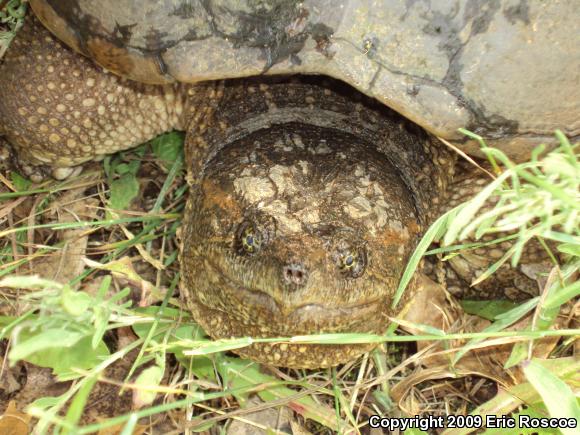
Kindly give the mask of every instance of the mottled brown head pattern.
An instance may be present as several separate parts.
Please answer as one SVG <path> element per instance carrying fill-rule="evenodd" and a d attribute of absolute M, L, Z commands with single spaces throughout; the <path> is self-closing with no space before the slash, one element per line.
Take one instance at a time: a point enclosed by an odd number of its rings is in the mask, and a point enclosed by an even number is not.
<path fill-rule="evenodd" d="M 253 319 L 260 323 L 282 316 L 278 329 L 281 335 L 319 330 L 335 330 L 335 322 L 361 329 L 375 322 L 385 324 L 381 314 L 385 311 L 419 227 L 409 230 L 417 220 L 410 193 L 391 166 L 369 146 L 354 137 L 320 129 L 286 125 L 256 132 L 226 147 L 209 163 L 202 188 L 200 202 L 190 219 L 196 222 L 190 251 L 204 267 L 198 271 L 198 281 L 195 287 L 204 303 L 214 308 L 216 304 L 231 304 L 230 315 L 253 307 Z M 226 280 L 220 288 L 201 290 L 210 280 L 203 276 L 207 274 L 221 274 Z M 369 323 L 370 312 L 379 316 Z M 261 293 L 255 300 L 252 292 Z M 226 281 L 235 282 L 234 289 Z M 219 302 L 212 298 L 219 294 Z"/>
<path fill-rule="evenodd" d="M 194 149 L 210 158 L 195 156 L 191 162 L 204 162 L 200 170 L 190 170 L 192 192 L 184 226 L 182 261 L 186 299 L 196 318 L 212 336 L 219 338 L 236 336 L 273 337 L 328 332 L 383 332 L 387 324 L 386 316 L 393 314 L 390 303 L 408 257 L 414 248 L 424 222 L 418 211 L 422 206 L 414 184 L 405 180 L 418 179 L 420 165 L 404 176 L 382 152 L 383 147 L 395 146 L 400 154 L 415 155 L 415 162 L 435 165 L 424 153 L 425 137 L 418 132 L 408 132 L 392 114 L 372 106 L 371 102 L 349 100 L 348 90 L 312 83 L 285 83 L 262 85 L 238 95 L 236 85 L 224 90 L 224 105 L 219 114 L 220 123 L 211 124 L 198 135 L 189 134 L 190 155 L 196 138 L 205 144 Z M 368 346 L 301 346 L 287 345 L 256 345 L 240 350 L 241 354 L 264 362 L 295 367 L 318 367 L 335 365 L 367 350 Z M 394 143 L 385 143 L 395 133 L 407 139 Z M 437 192 L 437 183 L 431 182 L 430 192 Z"/>

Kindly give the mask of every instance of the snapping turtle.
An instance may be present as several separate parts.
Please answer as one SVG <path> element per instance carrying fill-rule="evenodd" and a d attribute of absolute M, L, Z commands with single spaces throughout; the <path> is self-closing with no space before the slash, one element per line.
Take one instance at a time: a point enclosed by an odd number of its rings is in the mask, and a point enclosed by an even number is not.
<path fill-rule="evenodd" d="M 186 155 L 191 191 L 185 214 L 182 241 L 182 294 L 195 317 L 213 337 L 246 336 L 265 337 L 339 331 L 383 332 L 387 316 L 394 314 L 390 302 L 406 261 L 425 228 L 443 208 L 470 194 L 481 182 L 465 177 L 453 186 L 454 196 L 446 197 L 453 172 L 454 156 L 422 130 L 378 103 L 337 82 L 305 78 L 214 82 L 199 84 L 169 83 L 158 85 L 137 83 L 111 74 L 64 47 L 34 20 L 30 18 L 7 54 L 0 72 L 2 130 L 18 152 L 23 166 L 56 168 L 56 176 L 68 175 L 72 166 L 142 142 L 172 128 L 186 129 Z M 225 23 L 212 16 L 199 17 L 199 10 L 184 2 L 179 10 L 165 9 L 166 17 L 193 18 L 219 34 L 241 23 L 226 17 L 245 16 L 241 41 L 228 34 L 222 38 L 235 50 L 267 56 L 262 70 L 229 67 L 232 76 L 258 72 L 326 72 L 325 68 L 300 70 L 310 55 L 322 56 L 328 66 L 339 59 L 336 34 L 318 38 L 323 22 L 315 22 L 315 9 L 300 12 L 303 22 L 289 21 L 294 26 L 265 30 L 263 19 L 275 20 L 294 8 L 295 2 L 238 2 L 249 10 L 227 8 L 228 2 L 212 3 Z M 66 2 L 68 9 L 49 1 L 31 1 L 33 8 L 47 23 L 66 30 L 64 40 L 79 51 L 106 55 L 102 63 L 125 73 L 137 72 L 152 81 L 171 81 L 170 71 L 181 64 L 165 61 L 160 53 L 170 53 L 170 47 L 160 43 L 164 31 L 155 32 L 161 52 L 130 45 L 139 27 L 119 20 L 116 39 L 110 40 L 101 33 L 112 13 L 100 3 L 100 19 L 88 13 L 89 2 Z M 370 348 L 366 345 L 327 346 L 284 344 L 256 344 L 238 351 L 259 361 L 294 367 L 319 367 L 339 364 Z M 454 278 L 467 278 L 485 263 L 471 257 L 454 271 Z M 516 270 L 505 274 L 515 289 L 529 290 L 531 280 Z M 382 57 L 374 40 L 363 57 L 351 57 L 353 68 L 359 60 Z M 269 37 L 259 48 L 243 49 L 244 32 L 250 32 L 253 45 Z M 444 124 L 447 111 L 430 113 L 423 107 L 431 121 Z M 517 130 L 506 129 L 503 138 L 520 137 Z M 190 26 L 192 42 L 204 39 Z M 420 102 L 425 88 L 420 86 L 413 101 Z M 530 262 L 540 261 L 539 253 L 531 252 Z M 149 13 L 153 2 L 138 6 Z M 209 47 L 215 42 L 210 34 L 205 37 Z M 312 38 L 318 48 L 307 51 Z M 215 76 L 225 75 L 217 66 Z M 243 66 L 244 55 L 235 57 Z M 375 73 L 375 86 L 382 73 Z M 76 25 L 72 17 L 83 18 Z"/>

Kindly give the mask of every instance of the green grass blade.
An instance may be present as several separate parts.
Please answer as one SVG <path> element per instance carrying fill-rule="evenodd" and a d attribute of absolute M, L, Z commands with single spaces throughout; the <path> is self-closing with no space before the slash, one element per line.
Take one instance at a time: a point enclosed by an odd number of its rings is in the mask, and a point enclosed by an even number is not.
<path fill-rule="evenodd" d="M 73 427 L 77 425 L 81 417 L 88 399 L 89 395 L 93 388 L 97 380 L 97 376 L 93 375 L 84 379 L 83 384 L 75 396 L 69 407 L 64 420 L 69 423 Z M 74 434 L 74 431 L 65 429 L 62 433 L 66 434 Z"/>
<path fill-rule="evenodd" d="M 474 197 L 462 206 L 461 209 L 453 220 L 453 226 L 450 226 L 443 240 L 443 245 L 449 245 L 455 242 L 457 239 L 461 230 L 472 221 L 475 215 L 493 193 L 508 177 L 512 175 L 511 171 L 506 171 L 483 189 Z"/>
<path fill-rule="evenodd" d="M 403 273 L 397 289 L 393 298 L 391 307 L 396 308 L 407 286 L 411 280 L 421 259 L 433 241 L 441 236 L 442 232 L 447 229 L 449 222 L 453 220 L 455 216 L 459 211 L 461 206 L 458 206 L 439 217 L 428 229 L 420 241 L 410 258 Z"/>

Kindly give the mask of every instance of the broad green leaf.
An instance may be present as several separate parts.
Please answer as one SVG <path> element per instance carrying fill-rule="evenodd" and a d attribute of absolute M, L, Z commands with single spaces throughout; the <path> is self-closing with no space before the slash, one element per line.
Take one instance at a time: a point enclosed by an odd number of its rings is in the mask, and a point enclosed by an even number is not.
<path fill-rule="evenodd" d="M 534 360 L 530 360 L 523 368 L 524 373 L 527 379 L 541 396 L 549 412 L 551 417 L 575 419 L 578 423 L 580 420 L 580 408 L 574 394 L 569 386 L 563 381 L 549 370 Z M 561 428 L 562 433 L 569 435 L 578 434 L 577 429 L 565 428 Z"/>
<path fill-rule="evenodd" d="M 102 340 L 94 349 L 92 345 L 91 337 L 85 337 L 68 349 L 56 348 L 49 348 L 44 351 L 30 356 L 25 359 L 35 365 L 52 368 L 54 373 L 61 381 L 75 379 L 81 376 L 74 369 L 88 370 L 93 368 L 103 361 L 110 353 L 109 349 Z"/>
<path fill-rule="evenodd" d="M 42 397 L 35 400 L 30 404 L 29 403 L 28 408 L 33 407 L 41 409 L 39 410 L 44 410 L 48 408 L 52 407 L 58 404 L 66 393 L 60 396 L 52 396 Z"/>
<path fill-rule="evenodd" d="M 128 163 L 122 162 L 124 163 L 119 163 L 119 164 L 115 166 L 115 172 L 119 175 L 132 174 L 131 168 Z"/>
<path fill-rule="evenodd" d="M 173 163 L 183 152 L 183 148 L 184 136 L 182 132 L 173 132 L 163 134 L 150 141 L 152 149 L 155 155 L 161 162 L 165 169 L 169 169 Z"/>
<path fill-rule="evenodd" d="M 14 316 L 0 316 L 0 327 L 4 327 L 14 322 L 14 321 L 18 319 L 18 317 Z M 1 335 L 0 338 L 3 338 Z"/>
<path fill-rule="evenodd" d="M 90 369 L 94 367 L 110 354 L 106 345 L 102 341 L 93 349 L 91 337 L 78 332 L 68 331 L 61 328 L 32 332 L 28 330 L 19 331 L 18 340 L 13 341 L 13 346 L 9 354 L 10 362 L 15 362 L 19 360 L 24 360 L 41 367 L 49 367 L 62 380 L 72 379 L 79 376 L 73 369 Z"/>
<path fill-rule="evenodd" d="M 186 356 L 183 352 L 183 348 L 175 349 L 175 356 L 178 361 L 199 379 L 203 379 L 214 382 L 217 382 L 216 372 L 214 368 L 213 357 L 215 360 L 215 355 L 212 355 L 212 358 L 202 355 L 198 356 Z M 199 325 L 188 325 L 186 326 L 177 328 L 172 335 L 178 340 L 191 339 L 198 340 L 207 336 Z M 171 343 L 170 345 L 169 351 L 171 351 Z"/>
<path fill-rule="evenodd" d="M 500 323 L 501 323 L 501 327 L 506 327 L 514 323 L 520 319 L 530 311 L 537 306 L 540 297 L 536 297 L 527 301 L 516 306 L 512 309 L 503 313 L 497 315 L 495 319 Z"/>
<path fill-rule="evenodd" d="M 134 390 L 133 397 L 133 401 L 136 408 L 138 409 L 151 404 L 154 401 L 157 394 L 154 388 L 158 387 L 163 377 L 164 369 L 156 364 L 143 370 L 138 376 L 135 382 L 136 389 Z"/>
<path fill-rule="evenodd" d="M 18 173 L 13 171 L 11 173 L 11 181 L 14 186 L 16 190 L 20 192 L 27 191 L 32 183 L 29 179 L 25 178 Z"/>
<path fill-rule="evenodd" d="M 488 320 L 494 320 L 499 315 L 503 314 L 519 305 L 520 304 L 507 300 L 492 300 L 488 301 L 472 300 L 459 300 L 460 304 L 466 313 L 479 316 Z"/>
<path fill-rule="evenodd" d="M 528 352 L 529 342 L 519 342 L 515 343 L 507 360 L 503 365 L 504 369 L 508 369 L 515 366 L 520 363 L 528 357 Z"/>
<path fill-rule="evenodd" d="M 202 379 L 211 382 L 217 383 L 218 381 L 213 361 L 217 355 L 212 355 L 212 358 L 204 356 L 199 356 L 187 357 L 181 352 L 175 354 L 176 358 L 183 367 L 184 367 L 198 379 Z"/>
<path fill-rule="evenodd" d="M 9 354 L 9 358 L 14 362 L 23 359 L 29 358 L 34 354 L 54 347 L 63 348 L 71 347 L 79 341 L 84 335 L 80 332 L 67 331 L 60 328 L 58 329 L 49 329 L 42 331 L 33 332 L 24 330 L 20 331 L 17 337 L 13 342 L 13 345 Z M 46 365 L 41 366 L 46 367 Z"/>
<path fill-rule="evenodd" d="M 109 207 L 115 210 L 124 210 L 128 208 L 132 201 L 132 200 L 136 198 L 139 192 L 139 183 L 134 174 L 127 173 L 114 180 L 110 184 L 110 188 Z"/>
<path fill-rule="evenodd" d="M 86 293 L 81 291 L 76 291 L 72 290 L 69 286 L 65 286 L 62 293 L 61 300 L 62 305 L 65 311 L 69 314 L 73 316 L 80 316 L 83 312 L 84 314 L 94 300 Z"/>
<path fill-rule="evenodd" d="M 133 330 L 139 337 L 144 339 L 148 336 L 149 332 L 153 326 L 153 321 L 145 323 L 137 323 L 132 326 Z M 180 316 L 180 310 L 174 308 L 168 307 L 164 307 L 161 319 L 170 319 L 174 321 L 178 320 Z M 150 306 L 148 307 L 136 307 L 134 310 L 135 312 L 152 316 L 156 316 L 159 311 L 160 307 L 158 306 Z M 164 333 L 164 332 L 154 333 L 154 338 Z"/>

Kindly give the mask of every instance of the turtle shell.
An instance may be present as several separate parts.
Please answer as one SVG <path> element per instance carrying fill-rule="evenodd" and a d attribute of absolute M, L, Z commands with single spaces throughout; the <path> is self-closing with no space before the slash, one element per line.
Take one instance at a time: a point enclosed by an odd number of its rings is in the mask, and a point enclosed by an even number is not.
<path fill-rule="evenodd" d="M 551 142 L 555 129 L 560 129 L 574 140 L 580 133 L 580 34 L 571 31 L 580 19 L 580 11 L 573 2 L 550 2 L 463 0 L 431 2 L 388 0 L 261 0 L 122 0 L 30 0 L 32 8 L 44 24 L 64 42 L 109 70 L 135 80 L 150 83 L 189 82 L 266 74 L 325 74 L 342 80 L 391 107 L 437 136 L 460 143 L 467 152 L 477 152 L 477 144 L 467 142 L 457 129 L 463 127 L 478 133 L 516 159 L 528 157 L 531 148 L 541 142 Z"/>

